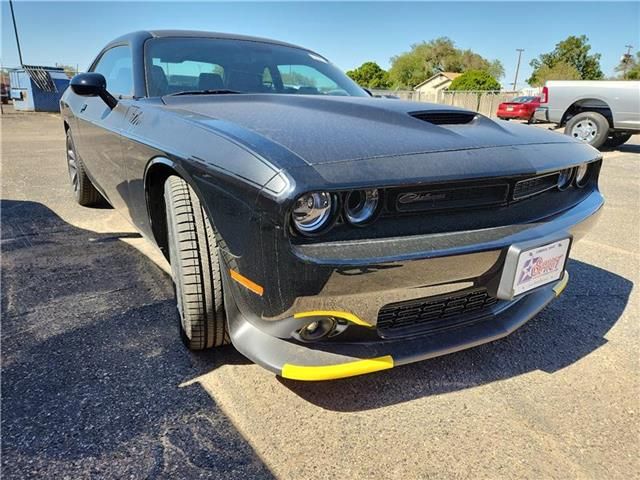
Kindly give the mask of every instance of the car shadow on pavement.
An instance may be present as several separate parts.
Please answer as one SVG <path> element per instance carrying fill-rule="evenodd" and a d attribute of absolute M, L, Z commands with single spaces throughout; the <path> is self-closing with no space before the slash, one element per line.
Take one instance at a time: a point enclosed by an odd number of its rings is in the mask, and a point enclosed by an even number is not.
<path fill-rule="evenodd" d="M 623 144 L 613 150 L 615 150 L 626 153 L 640 153 L 640 145 L 638 144 Z"/>
<path fill-rule="evenodd" d="M 62 478 L 66 477 L 131 478 L 273 478 L 271 473 L 207 392 L 195 385 L 181 387 L 186 381 L 225 364 L 248 362 L 230 346 L 199 354 L 189 353 L 178 340 L 178 322 L 171 279 L 136 248 L 115 239 L 132 236 L 128 234 L 100 234 L 71 226 L 44 205 L 35 202 L 2 200 L 0 206 L 2 221 L 1 313 L 2 317 L 2 478 Z"/>
<path fill-rule="evenodd" d="M 328 382 L 299 382 L 278 378 L 281 383 L 308 402 L 329 410 L 351 412 L 379 408 L 427 396 L 444 394 L 503 380 L 534 371 L 541 371 L 551 374 L 578 361 L 608 342 L 605 336 L 621 316 L 629 299 L 633 283 L 627 279 L 603 269 L 575 260 L 569 260 L 570 283 L 564 293 L 534 318 L 508 337 L 479 347 L 369 375 Z"/>

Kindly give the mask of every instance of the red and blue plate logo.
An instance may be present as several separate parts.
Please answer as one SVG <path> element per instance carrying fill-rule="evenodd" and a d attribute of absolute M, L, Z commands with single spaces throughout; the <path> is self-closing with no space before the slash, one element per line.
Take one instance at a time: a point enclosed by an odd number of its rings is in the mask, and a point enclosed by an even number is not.
<path fill-rule="evenodd" d="M 530 253 L 531 257 L 526 260 L 521 272 L 518 282 L 518 286 L 528 281 L 533 280 L 543 275 L 557 270 L 562 259 L 563 259 L 564 255 L 555 256 L 545 260 L 540 256 L 534 256 Z"/>

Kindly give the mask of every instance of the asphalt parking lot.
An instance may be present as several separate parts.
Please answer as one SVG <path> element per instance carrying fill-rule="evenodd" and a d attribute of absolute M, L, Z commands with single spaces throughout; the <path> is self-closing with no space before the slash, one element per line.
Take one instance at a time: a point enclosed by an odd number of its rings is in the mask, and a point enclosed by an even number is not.
<path fill-rule="evenodd" d="M 638 479 L 640 442 L 639 307 L 637 287 L 640 277 L 640 134 L 615 151 L 606 152 L 600 183 L 608 204 L 597 227 L 572 250 L 571 280 L 565 293 L 533 320 L 506 339 L 463 352 L 367 376 L 328 383 L 299 383 L 282 380 L 245 359 L 231 347 L 194 355 L 181 345 L 171 283 L 164 260 L 112 208 L 90 209 L 74 205 L 67 181 L 62 124 L 56 114 L 9 114 L 2 116 L 1 216 L 2 260 L 1 292 L 2 308 L 2 478 L 281 478 L 285 479 L 382 478 L 553 478 Z"/>

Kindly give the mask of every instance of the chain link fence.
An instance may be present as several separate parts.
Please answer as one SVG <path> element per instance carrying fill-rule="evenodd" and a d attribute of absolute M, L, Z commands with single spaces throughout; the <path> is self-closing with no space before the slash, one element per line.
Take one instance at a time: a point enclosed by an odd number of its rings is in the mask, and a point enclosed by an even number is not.
<path fill-rule="evenodd" d="M 498 105 L 503 102 L 509 101 L 520 93 L 519 92 L 509 91 L 448 91 L 444 90 L 433 92 L 424 92 L 409 90 L 398 90 L 394 91 L 384 90 L 374 90 L 372 94 L 382 96 L 393 96 L 401 99 L 410 101 L 434 103 L 459 107 L 476 111 L 488 117 L 495 117 Z"/>

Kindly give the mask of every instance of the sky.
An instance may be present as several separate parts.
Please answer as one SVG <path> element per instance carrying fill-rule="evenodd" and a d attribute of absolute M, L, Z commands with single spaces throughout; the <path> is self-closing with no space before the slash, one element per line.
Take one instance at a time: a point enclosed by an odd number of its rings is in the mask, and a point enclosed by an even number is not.
<path fill-rule="evenodd" d="M 392 56 L 408 50 L 412 44 L 444 36 L 451 38 L 459 48 L 469 48 L 491 60 L 500 59 L 505 69 L 504 86 L 513 81 L 517 60 L 516 48 L 524 48 L 518 84 L 521 88 L 531 72 L 529 62 L 541 53 L 551 51 L 556 43 L 570 35 L 587 34 L 594 52 L 602 53 L 601 66 L 606 75 L 612 75 L 627 43 L 640 50 L 640 2 L 439 2 L 410 3 L 400 2 L 174 2 L 37 2 L 14 0 L 14 7 L 25 64 L 52 65 L 56 63 L 78 66 L 84 71 L 104 45 L 122 34 L 137 30 L 170 28 L 206 30 L 268 37 L 307 47 L 325 56 L 343 70 L 351 69 L 367 61 L 375 61 L 386 70 Z M 15 66 L 19 64 L 8 1 L 0 0 L 2 65 Z"/>

